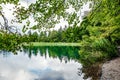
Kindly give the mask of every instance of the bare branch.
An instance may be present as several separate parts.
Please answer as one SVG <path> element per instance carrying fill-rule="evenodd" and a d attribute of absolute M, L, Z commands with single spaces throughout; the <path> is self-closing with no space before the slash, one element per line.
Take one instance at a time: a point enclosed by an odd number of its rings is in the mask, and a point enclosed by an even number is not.
<path fill-rule="evenodd" d="M 4 27 L 0 21 L 1 30 L 2 29 L 4 29 Z"/>
<path fill-rule="evenodd" d="M 5 30 L 8 30 L 8 22 L 7 18 L 3 15 L 2 11 L 0 11 L 0 14 L 4 20 L 4 26 Z"/>
<path fill-rule="evenodd" d="M 16 27 L 14 26 L 9 26 L 8 24 L 8 20 L 7 19 L 2 12 L 3 11 L 0 11 L 0 15 L 1 15 L 4 21 L 4 26 L 0 21 L 1 29 L 3 29 L 7 31 L 7 32 L 12 33 L 17 30 L 16 29 Z M 16 33 L 18 32 L 14 32 Z"/>

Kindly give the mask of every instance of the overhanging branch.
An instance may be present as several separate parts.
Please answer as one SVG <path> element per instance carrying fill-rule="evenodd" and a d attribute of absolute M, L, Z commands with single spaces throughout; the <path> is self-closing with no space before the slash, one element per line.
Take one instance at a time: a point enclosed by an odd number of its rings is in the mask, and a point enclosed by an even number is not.
<path fill-rule="evenodd" d="M 7 18 L 3 15 L 2 11 L 0 11 L 0 15 L 1 15 L 4 21 L 4 29 L 7 30 L 8 30 L 8 22 Z"/>

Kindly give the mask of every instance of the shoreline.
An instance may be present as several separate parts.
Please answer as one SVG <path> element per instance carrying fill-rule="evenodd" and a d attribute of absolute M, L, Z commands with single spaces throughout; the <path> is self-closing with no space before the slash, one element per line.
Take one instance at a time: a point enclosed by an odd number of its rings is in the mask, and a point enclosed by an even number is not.
<path fill-rule="evenodd" d="M 26 43 L 23 45 L 28 46 L 76 46 L 80 47 L 80 43 L 68 43 L 64 42 L 66 43 L 62 42 L 29 42 L 31 43 Z"/>
<path fill-rule="evenodd" d="M 92 79 L 90 80 L 120 80 L 120 57 L 117 57 L 108 61 L 98 62 L 88 67 L 86 67 L 81 71 L 85 72 L 85 79 L 89 78 L 87 77 L 92 77 Z"/>

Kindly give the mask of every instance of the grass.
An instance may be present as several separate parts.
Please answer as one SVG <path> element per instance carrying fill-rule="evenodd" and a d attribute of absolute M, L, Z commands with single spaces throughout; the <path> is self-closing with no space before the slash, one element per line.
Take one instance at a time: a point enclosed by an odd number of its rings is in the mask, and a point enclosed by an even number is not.
<path fill-rule="evenodd" d="M 26 42 L 25 46 L 80 46 L 80 43 L 69 43 L 57 42 L 31 42 L 27 44 Z"/>

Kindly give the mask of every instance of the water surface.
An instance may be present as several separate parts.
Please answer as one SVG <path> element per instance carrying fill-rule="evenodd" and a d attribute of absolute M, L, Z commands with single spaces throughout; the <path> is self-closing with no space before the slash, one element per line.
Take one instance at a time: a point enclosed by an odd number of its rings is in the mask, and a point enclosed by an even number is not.
<path fill-rule="evenodd" d="M 79 70 L 83 67 L 82 66 L 77 60 L 79 58 L 78 51 L 79 48 L 73 47 L 30 47 L 32 48 L 25 47 L 21 53 L 19 50 L 17 55 L 13 55 L 15 54 L 9 52 L 3 51 L 0 52 L 0 80 L 85 80 L 83 79 L 84 73 Z"/>

